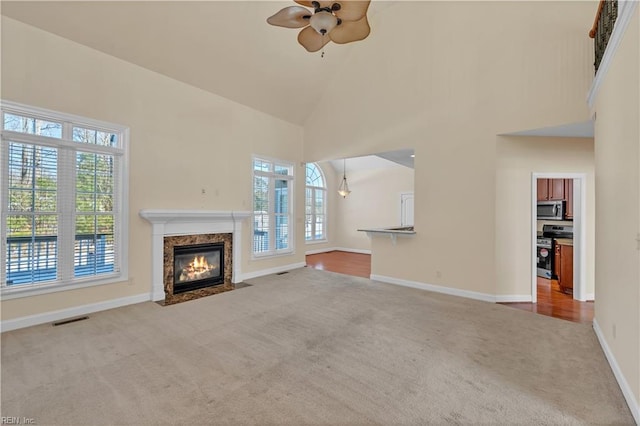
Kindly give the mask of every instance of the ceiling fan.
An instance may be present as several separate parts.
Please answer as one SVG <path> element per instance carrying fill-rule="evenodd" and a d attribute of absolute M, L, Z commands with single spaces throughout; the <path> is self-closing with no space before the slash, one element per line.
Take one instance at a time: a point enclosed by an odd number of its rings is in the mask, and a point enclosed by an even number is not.
<path fill-rule="evenodd" d="M 341 44 L 362 40 L 370 34 L 370 27 L 366 15 L 370 0 L 315 1 L 293 0 L 299 5 L 313 8 L 313 12 L 305 7 L 295 6 L 286 7 L 267 19 L 268 24 L 289 28 L 303 28 L 298 35 L 298 41 L 308 52 L 317 52 L 330 41 Z"/>

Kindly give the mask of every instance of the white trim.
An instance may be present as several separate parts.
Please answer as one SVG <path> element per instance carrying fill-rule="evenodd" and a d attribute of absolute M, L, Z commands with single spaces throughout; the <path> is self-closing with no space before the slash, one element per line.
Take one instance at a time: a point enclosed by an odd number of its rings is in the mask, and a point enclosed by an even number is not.
<path fill-rule="evenodd" d="M 574 191 L 574 217 L 573 221 L 574 231 L 574 253 L 574 300 L 586 301 L 586 281 L 587 277 L 586 268 L 587 263 L 586 259 L 587 247 L 586 229 L 587 217 L 586 199 L 587 173 L 543 173 L 533 172 L 531 175 L 531 245 L 532 249 L 531 256 L 531 303 L 537 303 L 537 278 L 536 274 L 537 262 L 536 244 L 537 232 L 537 179 L 542 178 L 573 179 Z"/>
<path fill-rule="evenodd" d="M 365 254 L 369 254 L 369 255 L 373 252 L 369 249 L 360 249 L 341 247 L 337 247 L 333 249 L 336 251 L 341 251 L 354 253 Z"/>
<path fill-rule="evenodd" d="M 13 112 L 30 117 L 37 116 L 36 118 L 42 118 L 57 122 L 63 121 L 72 122 L 76 124 L 86 125 L 102 131 L 112 132 L 115 130 L 124 131 L 128 128 L 122 125 L 94 119 L 82 116 L 60 112 L 43 108 L 37 107 L 6 100 L 0 100 L 0 109 L 10 112 Z"/>
<path fill-rule="evenodd" d="M 3 299 L 13 299 L 101 285 L 128 281 L 128 228 L 128 214 L 129 144 L 130 130 L 126 126 L 0 99 L 0 117 L 7 113 L 37 119 L 48 120 L 62 125 L 60 138 L 9 131 L 0 126 L 0 132 L 3 140 L 55 148 L 58 153 L 58 162 L 56 167 L 58 179 L 57 209 L 54 213 L 58 219 L 58 252 L 57 256 L 58 272 L 56 279 L 49 282 L 37 282 L 13 286 L 6 285 L 6 272 L 1 272 L 0 291 Z M 75 198 L 75 157 L 78 152 L 109 155 L 114 157 L 118 165 L 114 174 L 114 208 L 111 213 L 114 218 L 115 261 L 113 273 L 99 274 L 76 278 L 73 273 L 73 237 L 76 213 L 73 204 L 69 206 L 67 197 Z M 73 142 L 73 126 L 111 133 L 118 135 L 118 147 L 109 147 Z M 2 237 L 0 258 L 3 258 L 6 248 L 5 232 L 3 228 L 0 232 Z M 8 214 L 3 208 L 0 223 L 6 223 Z M 3 188 L 0 199 L 5 201 L 9 191 Z M 7 155 L 8 144 L 3 144 L 2 159 Z M 7 179 L 7 175 L 2 175 L 0 181 Z M 90 215 L 97 212 L 86 212 Z"/>
<path fill-rule="evenodd" d="M 587 293 L 585 296 L 586 301 L 594 301 L 595 299 L 595 294 L 593 293 Z"/>
<path fill-rule="evenodd" d="M 494 303 L 496 302 L 496 296 L 484 293 L 435 285 L 385 276 L 373 274 L 371 274 L 369 279 L 376 281 L 420 289 L 434 292 L 467 298 L 477 300 Z"/>
<path fill-rule="evenodd" d="M 74 317 L 134 304 L 150 301 L 149 294 L 145 293 L 138 295 L 115 299 L 54 311 L 11 319 L 2 321 L 0 325 L 1 332 L 4 332 L 32 326 Z"/>
<path fill-rule="evenodd" d="M 593 328 L 607 360 L 612 370 L 620 388 L 632 414 L 635 420 L 636 424 L 640 424 L 640 405 L 638 401 L 618 364 L 613 353 L 608 345 L 600 327 L 596 319 L 594 317 L 593 324 Z"/>
<path fill-rule="evenodd" d="M 150 291 L 151 300 L 156 301 L 165 299 L 163 266 L 164 262 L 164 236 L 193 235 L 215 233 L 232 233 L 232 283 L 240 282 L 241 269 L 242 221 L 252 215 L 249 211 L 221 211 L 199 210 L 151 209 L 144 209 L 139 212 L 140 216 L 152 224 L 152 281 Z"/>
<path fill-rule="evenodd" d="M 521 302 L 530 303 L 532 298 L 530 294 L 527 294 L 523 295 L 496 295 L 495 298 L 495 302 L 498 303 L 516 303 Z"/>
<path fill-rule="evenodd" d="M 625 32 L 633 16 L 633 14 L 639 2 L 636 0 L 619 0 L 618 15 L 612 33 L 610 37 L 597 72 L 587 96 L 587 102 L 590 109 L 593 109 L 598 92 L 602 84 Z"/>
<path fill-rule="evenodd" d="M 305 251 L 305 255 L 309 255 L 316 254 L 325 253 L 333 251 L 341 251 L 353 253 L 364 254 L 371 254 L 371 250 L 363 249 L 359 249 L 339 247 L 331 247 L 327 248 L 312 250 Z"/>
<path fill-rule="evenodd" d="M 306 266 L 306 262 L 299 262 L 292 264 L 286 265 L 255 271 L 246 273 L 242 275 L 242 281 L 267 275 L 269 275 L 291 270 L 296 269 L 302 268 Z"/>

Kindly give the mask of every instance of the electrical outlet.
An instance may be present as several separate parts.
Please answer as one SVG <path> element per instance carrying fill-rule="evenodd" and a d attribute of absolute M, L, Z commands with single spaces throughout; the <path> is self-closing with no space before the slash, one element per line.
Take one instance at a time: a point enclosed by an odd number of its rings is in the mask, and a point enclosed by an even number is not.
<path fill-rule="evenodd" d="M 202 188 L 201 190 L 201 194 L 204 194 L 202 195 L 206 194 L 206 192 L 205 188 Z"/>

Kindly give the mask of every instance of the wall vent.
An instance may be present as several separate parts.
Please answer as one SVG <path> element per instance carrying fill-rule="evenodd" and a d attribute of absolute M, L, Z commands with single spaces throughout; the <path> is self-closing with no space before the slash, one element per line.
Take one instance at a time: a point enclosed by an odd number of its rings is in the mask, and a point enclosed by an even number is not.
<path fill-rule="evenodd" d="M 55 326 L 58 326 L 67 324 L 71 323 L 85 320 L 89 318 L 88 316 L 81 316 L 83 317 L 79 317 L 65 320 L 57 322 L 55 322 L 51 325 Z"/>

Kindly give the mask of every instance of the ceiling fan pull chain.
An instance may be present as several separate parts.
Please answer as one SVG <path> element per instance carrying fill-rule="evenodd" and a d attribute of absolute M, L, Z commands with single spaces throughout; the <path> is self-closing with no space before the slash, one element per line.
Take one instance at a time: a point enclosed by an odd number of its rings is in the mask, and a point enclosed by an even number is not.
<path fill-rule="evenodd" d="M 323 40 L 323 45 L 321 53 L 321 58 L 324 58 L 324 53 L 325 55 L 324 48 L 324 37 L 326 37 L 326 33 L 324 33 L 322 34 Z"/>

